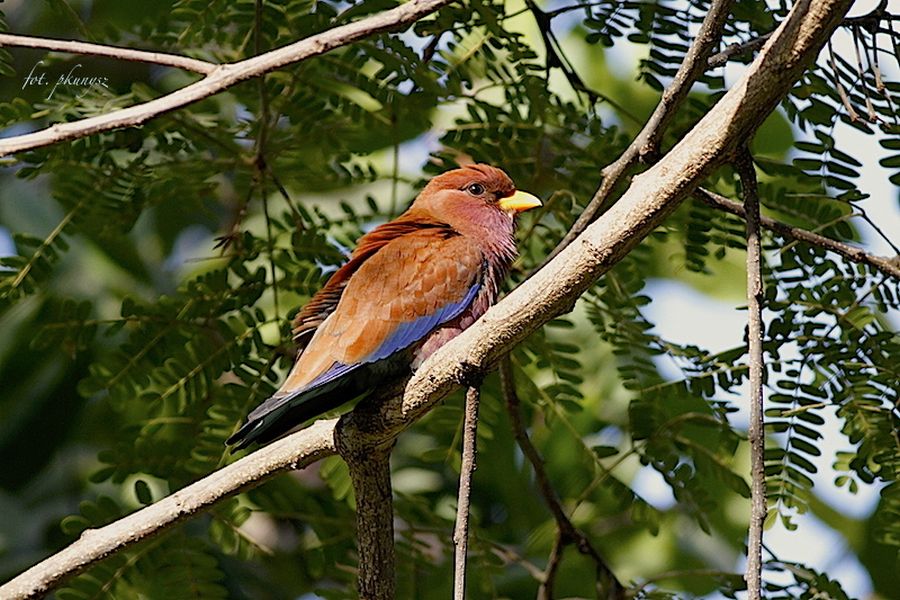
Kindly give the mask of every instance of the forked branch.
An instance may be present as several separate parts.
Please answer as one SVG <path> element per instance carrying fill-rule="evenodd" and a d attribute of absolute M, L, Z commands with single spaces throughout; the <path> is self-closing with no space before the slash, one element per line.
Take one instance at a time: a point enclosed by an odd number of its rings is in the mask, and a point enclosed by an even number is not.
<path fill-rule="evenodd" d="M 241 82 L 344 46 L 376 34 L 404 28 L 447 5 L 454 0 L 411 0 L 394 8 L 349 24 L 341 25 L 291 44 L 239 62 L 218 65 L 203 79 L 162 97 L 143 103 L 101 115 L 64 123 L 59 123 L 37 132 L 0 139 L 0 157 L 119 128 L 139 125 L 159 116 L 217 94 Z"/>
<path fill-rule="evenodd" d="M 696 37 L 671 83 L 664 92 L 656 108 L 642 129 L 621 156 L 601 170 L 602 180 L 592 199 L 562 240 L 543 262 L 542 266 L 556 256 L 578 236 L 601 214 L 609 207 L 613 193 L 629 172 L 641 159 L 655 158 L 665 132 L 696 81 L 707 69 L 708 58 L 720 42 L 724 26 L 734 0 L 714 0 Z"/>
<path fill-rule="evenodd" d="M 900 280 L 900 255 L 892 258 L 874 255 L 859 247 L 835 240 L 808 230 L 793 226 L 765 216 L 760 216 L 760 225 L 783 237 L 813 245 L 835 253 L 853 262 L 868 265 L 895 279 Z M 693 195 L 697 198 L 712 207 L 746 218 L 745 207 L 739 203 L 703 188 L 698 188 Z"/>

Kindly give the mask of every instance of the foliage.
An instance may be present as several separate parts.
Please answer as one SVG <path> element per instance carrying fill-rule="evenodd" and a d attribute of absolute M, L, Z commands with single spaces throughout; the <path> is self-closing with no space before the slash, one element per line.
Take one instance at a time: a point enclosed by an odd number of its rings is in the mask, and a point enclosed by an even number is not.
<path fill-rule="evenodd" d="M 520 222 L 520 256 L 511 279 L 518 282 L 553 249 L 596 190 L 600 169 L 623 151 L 678 66 L 710 4 L 705 0 L 528 5 L 492 0 L 450 6 L 403 33 L 384 34 L 276 72 L 136 128 L 98 135 L 18 155 L 0 170 L 0 237 L 14 248 L 0 259 L 0 449 L 8 464 L 0 503 L 28 518 L 0 525 L 0 572 L 8 576 L 91 528 L 151 502 L 237 459 L 223 445 L 249 410 L 273 391 L 291 361 L 290 318 L 339 264 L 358 235 L 401 211 L 426 177 L 471 158 L 504 166 L 519 186 L 547 199 L 545 207 Z M 746 344 L 716 351 L 664 338 L 651 317 L 653 281 L 673 278 L 708 293 L 742 288 L 743 223 L 701 203 L 689 201 L 584 296 L 570 315 L 552 322 L 513 351 L 513 369 L 527 424 L 561 502 L 619 575 L 642 598 L 737 594 L 749 495 L 740 394 L 747 379 Z M 883 596 L 899 586 L 896 571 L 882 557 L 900 547 L 900 455 L 897 374 L 900 341 L 890 327 L 900 301 L 897 281 L 817 248 L 766 233 L 765 254 L 769 522 L 793 528 L 808 510 L 831 524 L 817 494 L 817 464 L 828 419 L 836 419 L 849 449 L 832 457 L 831 479 L 851 492 L 878 485 L 882 500 L 846 540 Z M 355 563 L 352 492 L 345 465 L 335 458 L 303 472 L 279 477 L 194 521 L 105 560 L 57 592 L 57 598 L 349 597 Z M 859 24 L 849 28 L 864 59 L 828 53 L 794 88 L 754 144 L 765 213 L 838 240 L 859 243 L 873 199 L 859 189 L 861 160 L 841 143 L 840 131 L 852 127 L 879 140 L 882 165 L 900 178 L 900 131 L 894 103 L 900 84 L 868 62 L 880 45 L 883 64 L 897 38 Z M 395 2 L 156 0 L 137 9 L 90 2 L 21 3 L 0 17 L 0 30 L 64 34 L 221 61 L 238 60 L 393 6 Z M 529 597 L 554 542 L 555 526 L 513 436 L 496 375 L 484 384 L 474 496 L 472 597 Z M 394 453 L 400 597 L 444 597 L 451 585 L 452 525 L 462 413 L 455 396 L 401 437 Z M 0 48 L 0 127 L 7 136 L 46 123 L 72 120 L 159 96 L 190 80 L 175 71 L 79 56 L 86 69 L 110 73 L 109 89 L 59 88 L 52 98 L 20 81 L 39 58 L 50 73 L 65 71 L 76 59 Z M 808 566 L 772 556 L 767 564 L 767 597 L 848 597 L 838 581 Z M 741 0 L 726 27 L 723 46 L 771 32 L 789 8 Z M 680 111 L 662 141 L 667 149 L 715 103 L 727 87 L 723 72 L 710 70 Z M 594 588 L 592 565 L 572 552 L 562 562 L 556 594 L 588 597 Z M 625 44 L 642 52 L 635 78 L 621 78 L 607 65 L 609 50 Z M 711 175 L 705 186 L 736 199 L 742 191 L 730 167 Z M 638 480 L 657 477 L 674 501 L 650 498 Z"/>

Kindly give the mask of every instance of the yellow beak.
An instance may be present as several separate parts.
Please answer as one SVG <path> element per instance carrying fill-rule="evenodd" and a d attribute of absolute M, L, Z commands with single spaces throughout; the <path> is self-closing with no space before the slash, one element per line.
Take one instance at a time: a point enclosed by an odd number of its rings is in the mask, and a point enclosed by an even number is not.
<path fill-rule="evenodd" d="M 534 208 L 542 206 L 542 202 L 535 196 L 523 191 L 517 191 L 510 196 L 500 199 L 498 204 L 501 209 L 508 212 L 522 212 Z"/>

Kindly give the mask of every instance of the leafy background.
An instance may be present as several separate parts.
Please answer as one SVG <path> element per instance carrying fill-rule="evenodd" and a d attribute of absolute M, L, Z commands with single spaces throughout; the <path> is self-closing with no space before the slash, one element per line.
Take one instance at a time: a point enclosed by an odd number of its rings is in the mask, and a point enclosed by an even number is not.
<path fill-rule="evenodd" d="M 0 443 L 0 572 L 5 579 L 71 541 L 85 528 L 114 520 L 236 459 L 223 444 L 248 410 L 273 391 L 291 360 L 289 318 L 339 264 L 359 234 L 401 212 L 427 177 L 471 158 L 503 166 L 520 186 L 546 199 L 546 208 L 523 217 L 515 283 L 553 248 L 595 190 L 600 168 L 618 156 L 649 114 L 708 8 L 707 1 L 545 3 L 470 0 L 419 23 L 410 32 L 376 37 L 244 84 L 143 126 L 60 144 L 0 161 Z M 741 395 L 747 375 L 743 329 L 743 227 L 740 220 L 690 200 L 580 300 L 573 313 L 547 325 L 512 354 L 513 372 L 531 434 L 562 502 L 623 580 L 641 597 L 733 597 L 743 584 L 739 575 L 748 513 L 746 410 Z M 766 234 L 765 243 L 769 526 L 766 574 L 769 597 L 890 597 L 897 591 L 900 508 L 897 373 L 897 281 L 823 251 Z M 166 534 L 109 559 L 54 594 L 59 598 L 341 598 L 353 595 L 353 499 L 345 466 L 332 458 L 303 472 L 283 475 Z M 825 235 L 893 253 L 888 216 L 898 197 L 894 187 L 870 198 L 874 160 L 894 185 L 900 182 L 900 134 L 894 103 L 900 90 L 893 34 L 880 33 L 883 91 L 869 68 L 857 73 L 849 32 L 837 35 L 835 60 L 824 56 L 762 128 L 753 143 L 766 213 Z M 215 61 L 234 61 L 392 6 L 393 2 L 154 0 L 135 5 L 105 0 L 6 1 L 0 30 L 160 49 Z M 472 597 L 530 597 L 553 542 L 556 528 L 513 437 L 495 374 L 484 385 L 474 503 Z M 401 597 L 445 597 L 451 584 L 452 528 L 462 413 L 458 394 L 401 437 L 393 456 Z M 7 136 L 153 98 L 197 78 L 175 70 L 103 59 L 0 48 L 0 130 Z M 748 57 L 705 75 L 663 140 L 667 149 L 720 97 Z M 724 42 L 743 41 L 772 30 L 789 6 L 737 1 Z M 52 77 L 81 64 L 81 73 L 108 77 L 109 89 L 22 87 L 37 62 Z M 559 596 L 592 596 L 593 566 L 570 548 L 556 585 Z M 734 172 L 724 167 L 706 186 L 735 199 L 741 193 Z"/>

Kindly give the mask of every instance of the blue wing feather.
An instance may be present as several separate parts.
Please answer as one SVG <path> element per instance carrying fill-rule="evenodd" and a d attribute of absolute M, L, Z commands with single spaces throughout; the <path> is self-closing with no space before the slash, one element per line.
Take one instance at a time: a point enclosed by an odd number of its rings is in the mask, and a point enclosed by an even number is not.
<path fill-rule="evenodd" d="M 434 313 L 420 317 L 412 321 L 401 323 L 370 356 L 362 361 L 366 363 L 373 362 L 387 357 L 394 353 L 407 347 L 423 338 L 436 327 L 457 317 L 470 305 L 481 287 L 480 283 L 474 283 L 460 301 L 453 303 L 449 303 L 438 309 Z"/>
<path fill-rule="evenodd" d="M 328 383 L 343 376 L 362 365 L 378 361 L 406 348 L 423 338 L 436 327 L 460 316 L 471 304 L 481 287 L 480 282 L 472 285 L 465 295 L 460 301 L 445 305 L 429 315 L 425 315 L 412 321 L 400 323 L 396 328 L 373 353 L 358 363 L 351 364 L 335 363 L 331 368 L 297 392 L 305 391 Z"/>

